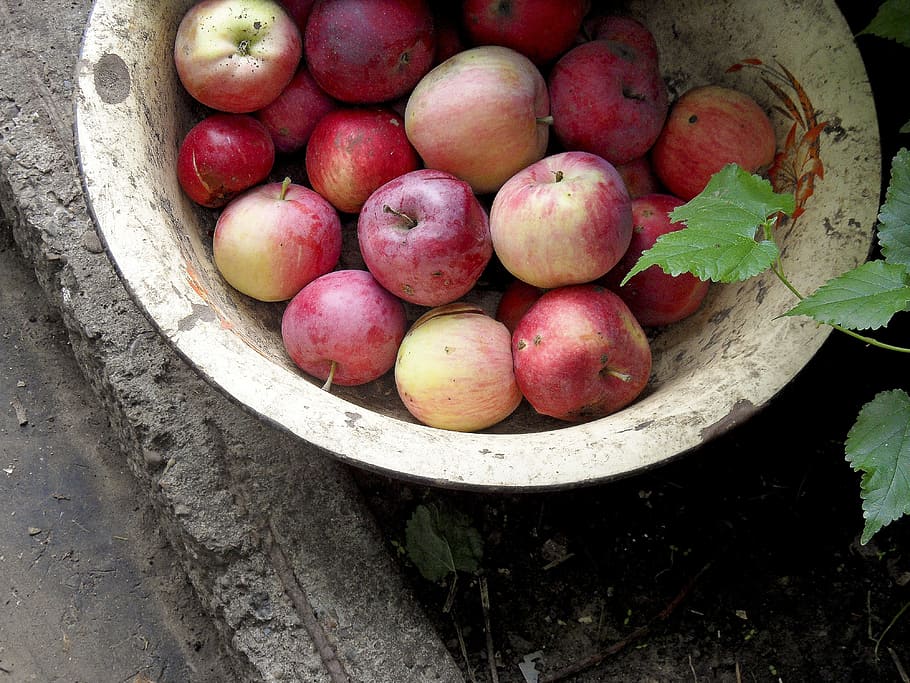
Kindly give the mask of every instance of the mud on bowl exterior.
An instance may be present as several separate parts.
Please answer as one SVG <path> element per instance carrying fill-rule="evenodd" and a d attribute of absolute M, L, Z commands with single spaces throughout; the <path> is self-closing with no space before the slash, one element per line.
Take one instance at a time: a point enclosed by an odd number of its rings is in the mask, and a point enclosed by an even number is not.
<path fill-rule="evenodd" d="M 174 170 L 179 141 L 203 113 L 180 88 L 170 56 L 176 27 L 193 0 L 96 0 L 86 28 L 77 73 L 76 135 L 85 192 L 99 233 L 127 289 L 160 332 L 201 376 L 264 420 L 301 437 L 301 457 L 333 456 L 349 463 L 413 481 L 446 487 L 501 490 L 555 489 L 610 480 L 666 463 L 747 419 L 798 374 L 827 338 L 830 330 L 806 318 L 777 318 L 796 303 L 789 291 L 769 274 L 739 284 L 715 285 L 700 312 L 654 336 L 654 365 L 651 383 L 636 403 L 615 414 L 586 424 L 570 425 L 540 418 L 525 405 L 503 423 L 484 433 L 457 433 L 425 427 L 410 417 L 396 394 L 392 376 L 366 386 L 325 391 L 295 368 L 282 347 L 279 321 L 284 304 L 259 304 L 229 289 L 215 270 L 210 252 L 214 213 L 194 206 L 180 191 Z M 671 100 L 690 86 L 713 81 L 750 92 L 773 116 L 785 162 L 773 178 L 776 190 L 797 192 L 801 214 L 778 229 L 784 268 L 799 291 L 807 292 L 867 259 L 871 247 L 881 178 L 877 121 L 865 69 L 849 29 L 833 1 L 705 2 L 684 0 L 676 3 L 632 2 L 627 8 L 656 34 Z M 787 99 L 801 112 L 798 121 L 785 115 Z M 478 299 L 489 311 L 495 307 L 495 293 Z"/>

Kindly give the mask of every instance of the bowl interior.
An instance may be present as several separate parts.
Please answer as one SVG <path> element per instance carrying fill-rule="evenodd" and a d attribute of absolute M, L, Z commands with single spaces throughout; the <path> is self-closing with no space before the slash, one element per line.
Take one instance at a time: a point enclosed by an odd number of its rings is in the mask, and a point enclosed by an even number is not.
<path fill-rule="evenodd" d="M 336 387 L 328 394 L 293 365 L 282 347 L 279 322 L 284 305 L 254 302 L 226 286 L 214 267 L 210 248 L 216 213 L 196 206 L 182 194 L 174 172 L 179 141 L 205 112 L 182 90 L 173 67 L 172 50 L 177 24 L 192 0 L 133 1 L 97 0 L 86 28 L 79 65 L 76 116 L 78 151 L 87 199 L 101 237 L 128 290 L 159 331 L 200 375 L 254 413 L 301 438 L 301 454 L 329 454 L 355 464 L 413 480 L 443 486 L 495 489 L 545 489 L 604 481 L 663 463 L 692 449 L 744 419 L 769 400 L 801 370 L 825 340 L 829 330 L 803 318 L 778 318 L 796 303 L 791 293 L 770 274 L 738 284 L 714 285 L 698 314 L 652 335 L 654 366 L 650 385 L 635 404 L 613 415 L 579 426 L 540 417 L 524 403 L 509 419 L 484 433 L 464 434 L 429 428 L 415 422 L 398 399 L 392 375 L 360 387 Z M 630 2 L 624 9 L 650 27 L 660 47 L 662 68 L 672 98 L 695 84 L 721 83 L 747 91 L 772 114 L 784 160 L 774 188 L 797 193 L 803 214 L 778 228 L 784 269 L 796 287 L 805 293 L 865 260 L 871 247 L 880 183 L 880 151 L 874 106 L 863 63 L 848 27 L 834 2 L 793 3 L 781 0 L 759 3 L 736 0 L 728 2 Z M 470 297 L 492 313 L 501 290 L 494 271 Z M 358 267 L 355 226 L 348 221 L 341 267 Z M 274 177 L 304 177 L 302 159 L 281 159 Z"/>

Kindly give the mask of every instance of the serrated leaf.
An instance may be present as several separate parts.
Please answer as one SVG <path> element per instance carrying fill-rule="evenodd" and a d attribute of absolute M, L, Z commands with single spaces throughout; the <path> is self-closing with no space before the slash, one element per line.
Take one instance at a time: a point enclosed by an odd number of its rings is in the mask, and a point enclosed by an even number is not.
<path fill-rule="evenodd" d="M 861 483 L 862 506 L 865 523 L 860 543 L 866 544 L 881 528 L 905 515 L 910 513 L 910 395 L 900 389 L 880 393 L 862 408 L 853 426 L 848 434 L 845 446 L 846 459 L 855 471 L 862 472 Z"/>
<path fill-rule="evenodd" d="M 877 329 L 888 324 L 894 313 L 910 310 L 910 276 L 904 266 L 892 265 L 880 260 L 863 263 L 856 268 L 826 282 L 811 295 L 803 299 L 785 314 L 789 316 L 806 315 L 821 323 L 839 326 L 854 330 Z"/>
<path fill-rule="evenodd" d="M 720 171 L 714 174 L 702 192 L 687 203 L 673 210 L 671 214 L 672 221 L 685 223 L 687 227 L 715 230 L 719 232 L 731 232 L 750 237 L 754 236 L 756 229 L 771 216 L 779 212 L 791 215 L 795 209 L 795 197 L 789 193 L 775 193 L 769 180 L 747 172 L 736 164 L 728 164 Z"/>
<path fill-rule="evenodd" d="M 703 191 L 687 203 L 670 212 L 671 220 L 685 224 L 684 228 L 663 235 L 647 250 L 623 280 L 623 284 L 636 274 L 655 264 L 673 276 L 688 272 L 703 280 L 722 282 L 742 281 L 767 270 L 779 256 L 778 248 L 772 240 L 755 240 L 757 229 L 778 212 L 791 213 L 796 209 L 793 194 L 777 194 L 767 180 L 747 172 L 735 164 L 729 164 L 713 176 Z"/>
<path fill-rule="evenodd" d="M 479 533 L 471 525 L 467 517 L 455 511 L 444 511 L 433 505 L 418 505 L 408 522 L 405 529 L 406 547 L 409 557 L 423 577 L 431 581 L 438 582 L 456 571 L 477 572 L 482 555 L 483 543 Z"/>
<path fill-rule="evenodd" d="M 886 193 L 886 199 L 879 212 L 878 238 L 885 260 L 890 263 L 897 264 L 910 268 L 910 152 L 905 148 L 901 148 L 892 160 L 890 181 Z"/>
<path fill-rule="evenodd" d="M 879 8 L 876 15 L 866 27 L 860 31 L 860 35 L 865 34 L 875 35 L 879 37 L 894 40 L 905 46 L 910 47 L 910 0 L 885 0 Z"/>
<path fill-rule="evenodd" d="M 745 280 L 768 269 L 778 257 L 778 250 L 773 242 L 765 240 L 758 242 L 753 237 L 701 228 L 685 228 L 659 236 L 651 248 L 644 251 L 635 266 L 623 280 L 623 284 L 634 275 L 653 265 L 674 276 L 688 272 L 703 280 L 718 282 L 733 282 Z"/>

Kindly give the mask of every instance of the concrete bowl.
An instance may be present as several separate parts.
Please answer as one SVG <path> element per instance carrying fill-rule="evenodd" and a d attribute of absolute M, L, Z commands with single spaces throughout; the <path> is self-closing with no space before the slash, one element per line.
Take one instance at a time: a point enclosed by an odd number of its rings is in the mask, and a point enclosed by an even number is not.
<path fill-rule="evenodd" d="M 324 389 L 293 366 L 282 346 L 279 324 L 284 304 L 262 304 L 243 297 L 223 283 L 212 262 L 211 239 L 216 213 L 196 206 L 181 193 L 174 171 L 179 142 L 204 112 L 182 91 L 171 58 L 176 27 L 192 0 L 96 0 L 86 28 L 78 66 L 76 108 L 77 149 L 85 192 L 101 239 L 131 295 L 160 332 L 204 379 L 268 422 L 301 438 L 301 457 L 333 456 L 357 466 L 431 485 L 466 489 L 527 490 L 566 488 L 626 476 L 668 462 L 748 419 L 795 377 L 825 341 L 830 330 L 802 317 L 779 317 L 796 303 L 792 293 L 770 274 L 738 284 L 715 285 L 697 315 L 653 335 L 654 368 L 649 387 L 633 405 L 611 416 L 575 426 L 542 418 L 525 404 L 504 422 L 482 433 L 459 433 L 425 427 L 411 418 L 398 398 L 391 375 L 363 387 Z M 850 31 L 834 2 L 818 0 L 809 3 L 683 0 L 676 3 L 630 2 L 627 10 L 650 27 L 660 46 L 662 68 L 672 98 L 692 86 L 713 81 L 750 92 L 769 111 L 777 128 L 784 165 L 774 188 L 797 193 L 803 214 L 778 228 L 784 269 L 798 290 L 805 293 L 865 260 L 870 252 L 879 202 L 880 152 L 876 115 L 865 68 Z M 497 292 L 478 293 L 478 301 L 490 309 Z M 302 174 L 291 159 L 279 174 Z"/>

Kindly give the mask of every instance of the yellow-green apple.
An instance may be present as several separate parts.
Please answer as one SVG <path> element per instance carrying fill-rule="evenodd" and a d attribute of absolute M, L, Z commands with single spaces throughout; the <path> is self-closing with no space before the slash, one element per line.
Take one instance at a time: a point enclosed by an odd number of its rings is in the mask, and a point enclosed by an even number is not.
<path fill-rule="evenodd" d="M 275 159 L 275 150 L 272 138 L 264 125 L 249 114 L 229 114 L 216 112 L 208 115 L 192 127 L 180 143 L 176 167 L 177 177 L 183 191 L 195 202 L 210 209 L 222 207 L 238 194 L 264 181 L 272 170 Z"/>
<path fill-rule="evenodd" d="M 500 296 L 495 313 L 495 319 L 503 323 L 510 332 L 514 332 L 518 322 L 532 305 L 546 290 L 529 284 L 519 279 L 515 278 L 508 283 Z"/>
<path fill-rule="evenodd" d="M 649 341 L 643 329 L 622 299 L 608 288 L 594 284 L 583 284 L 556 288 L 545 292 L 520 320 L 512 338 L 515 377 L 524 396 L 537 412 L 570 422 L 582 422 L 602 417 L 617 411 L 634 401 L 646 387 L 650 376 L 652 358 Z"/>
<path fill-rule="evenodd" d="M 682 94 L 672 106 L 665 125 L 652 150 L 651 159 L 655 173 L 670 193 L 687 201 L 701 192 L 712 176 L 727 164 L 734 163 L 750 173 L 760 173 L 773 162 L 776 150 L 775 128 L 765 111 L 752 96 L 740 90 L 715 84 L 692 87 Z"/>
<path fill-rule="evenodd" d="M 484 272 L 493 252 L 487 213 L 469 185 L 452 174 L 434 169 L 418 169 L 393 179 L 374 191 L 364 204 L 357 219 L 358 242 L 364 263 L 382 285 L 404 300 L 422 306 L 437 306 L 455 301 L 471 290 Z"/>
<path fill-rule="evenodd" d="M 324 115 L 317 123 L 311 133 L 305 152 L 305 165 L 310 184 L 340 211 L 346 213 L 358 213 L 369 195 L 386 182 L 420 167 L 421 161 L 406 135 L 402 116 L 387 106 L 370 106 L 356 107 L 348 105 L 340 107 Z"/>
<path fill-rule="evenodd" d="M 710 284 L 688 273 L 672 276 L 655 265 L 635 275 L 622 285 L 622 280 L 637 262 L 644 251 L 651 248 L 660 236 L 683 228 L 685 224 L 673 222 L 668 214 L 685 202 L 677 197 L 663 193 L 655 193 L 636 198 L 632 200 L 633 234 L 629 248 L 619 263 L 604 276 L 601 283 L 613 290 L 624 300 L 643 327 L 654 327 L 668 325 L 686 318 L 698 310 L 707 294 Z"/>
<path fill-rule="evenodd" d="M 326 199 L 307 187 L 293 183 L 287 178 L 281 183 L 265 183 L 252 188 L 232 199 L 217 218 L 213 240 L 213 253 L 215 265 L 227 283 L 243 294 L 262 301 L 285 301 L 290 299 L 312 280 L 332 270 L 340 258 L 342 242 L 341 222 L 338 213 Z"/>
<path fill-rule="evenodd" d="M 234 113 L 249 113 L 260 109 L 279 96 L 296 72 L 302 55 L 302 37 L 294 20 L 276 0 L 201 0 L 190 7 L 179 22 L 174 45 L 174 60 L 179 79 L 186 90 L 193 98 L 212 109 Z"/>
<path fill-rule="evenodd" d="M 282 315 L 281 332 L 284 347 L 295 364 L 306 373 L 326 383 L 322 387 L 329 390 L 332 385 L 355 386 L 375 380 L 392 369 L 408 324 L 403 302 L 385 289 L 366 270 L 340 269 L 321 275 L 302 288 L 289 302 Z"/>
<path fill-rule="evenodd" d="M 478 431 L 492 426 L 508 417 L 520 404 L 522 397 L 514 375 L 509 331 L 504 325 L 488 315 L 479 307 L 460 301 L 427 310 L 409 329 L 399 347 L 394 372 L 398 394 L 408 410 L 417 420 L 431 427 L 463 432 Z"/>
<path fill-rule="evenodd" d="M 649 156 L 645 155 L 623 164 L 617 165 L 616 168 L 622 177 L 632 199 L 643 195 L 655 193 L 661 190 L 660 184 L 652 168 Z"/>
<path fill-rule="evenodd" d="M 376 104 L 391 101 L 406 94 L 433 65 L 436 38 L 433 14 L 426 0 L 319 0 L 312 9 L 304 33 L 304 58 L 317 82 L 333 97 L 344 102 L 358 104 Z"/>
<path fill-rule="evenodd" d="M 316 84 L 305 65 L 301 64 L 293 78 L 277 98 L 253 115 L 264 124 L 271 134 L 277 153 L 289 154 L 303 149 L 306 145 L 314 127 L 323 116 L 338 107 L 338 103 Z"/>
<path fill-rule="evenodd" d="M 462 23 L 469 42 L 474 45 L 502 45 L 517 50 L 542 67 L 552 62 L 574 43 L 590 4 L 590 0 L 565 0 L 558 2 L 547 0 L 465 0 L 461 5 Z"/>
<path fill-rule="evenodd" d="M 600 155 L 617 166 L 647 154 L 660 132 L 668 115 L 668 92 L 657 63 L 640 52 L 630 43 L 608 40 L 592 40 L 573 47 L 558 60 L 549 73 L 548 84 L 554 135 L 565 149 L 587 151 Z"/>
<path fill-rule="evenodd" d="M 507 181 L 494 196 L 489 215 L 491 237 L 495 253 L 504 268 L 517 278 L 537 287 L 549 288 L 592 281 L 602 276 L 616 264 L 628 248 L 632 231 L 631 200 L 622 178 L 614 166 L 598 155 L 580 151 L 568 151 L 550 155 L 520 170 Z"/>
<path fill-rule="evenodd" d="M 446 171 L 466 180 L 477 194 L 493 193 L 510 177 L 524 167 L 542 158 L 546 152 L 549 138 L 549 101 L 546 83 L 539 69 L 525 56 L 510 48 L 499 46 L 480 46 L 461 51 L 435 67 L 417 83 L 408 99 L 405 111 L 406 133 L 426 166 Z"/>

